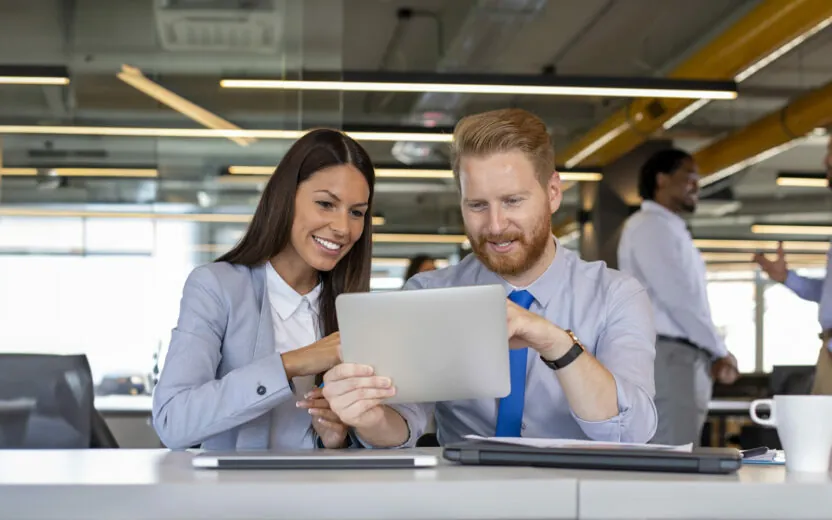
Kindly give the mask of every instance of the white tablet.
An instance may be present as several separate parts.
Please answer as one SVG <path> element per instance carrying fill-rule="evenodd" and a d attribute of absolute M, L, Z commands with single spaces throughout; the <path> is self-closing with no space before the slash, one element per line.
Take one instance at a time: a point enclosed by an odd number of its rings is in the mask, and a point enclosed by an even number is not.
<path fill-rule="evenodd" d="M 398 394 L 386 402 L 393 404 L 504 397 L 510 393 L 509 354 L 505 289 L 499 285 L 490 285 L 386 292 L 341 294 L 335 301 L 341 337 L 344 362 L 371 365 L 377 375 L 391 377 Z"/>

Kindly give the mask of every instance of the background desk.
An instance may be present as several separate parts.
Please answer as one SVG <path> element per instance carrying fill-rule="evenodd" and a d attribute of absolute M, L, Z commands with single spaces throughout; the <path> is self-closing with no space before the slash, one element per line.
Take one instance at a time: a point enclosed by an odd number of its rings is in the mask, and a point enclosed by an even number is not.
<path fill-rule="evenodd" d="M 783 466 L 756 466 L 746 466 L 737 474 L 729 476 L 709 476 L 666 474 L 595 472 L 571 472 L 579 481 L 579 507 L 581 519 L 825 519 L 832 517 L 832 482 L 829 475 L 806 475 L 788 474 Z"/>
<path fill-rule="evenodd" d="M 435 469 L 407 470 L 289 471 L 193 470 L 190 465 L 191 453 L 160 450 L 78 450 L 74 451 L 0 451 L 0 517 L 4 520 L 35 519 L 40 520 L 111 519 L 147 520 L 220 519 L 310 518 L 323 519 L 573 519 L 577 517 L 577 481 L 557 471 L 529 468 L 483 468 L 444 464 Z"/>

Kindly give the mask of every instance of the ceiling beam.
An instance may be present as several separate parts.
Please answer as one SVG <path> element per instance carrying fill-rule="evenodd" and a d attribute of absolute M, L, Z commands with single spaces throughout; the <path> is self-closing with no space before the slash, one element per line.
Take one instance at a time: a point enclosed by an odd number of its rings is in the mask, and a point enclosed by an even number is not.
<path fill-rule="evenodd" d="M 768 157 L 772 156 L 798 142 L 814 129 L 832 122 L 832 81 L 825 86 L 811 91 L 799 97 L 786 106 L 761 118 L 700 150 L 694 154 L 704 184 L 710 184 L 729 176 Z"/>
<path fill-rule="evenodd" d="M 793 0 L 787 3 L 780 0 L 766 0 L 674 69 L 668 76 L 672 78 L 685 78 L 718 79 L 735 78 L 782 48 L 809 32 L 832 17 L 832 2 L 820 2 L 813 0 Z M 605 165 L 631 151 L 657 131 L 669 120 L 698 101 L 659 99 L 641 99 L 630 103 L 568 146 L 561 155 L 563 161 L 570 167 L 581 165 Z"/>

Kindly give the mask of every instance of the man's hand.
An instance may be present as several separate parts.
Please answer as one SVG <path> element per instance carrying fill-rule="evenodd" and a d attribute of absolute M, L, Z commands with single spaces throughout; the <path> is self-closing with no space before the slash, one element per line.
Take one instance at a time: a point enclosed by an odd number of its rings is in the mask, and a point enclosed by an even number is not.
<path fill-rule="evenodd" d="M 785 283 L 788 273 L 788 267 L 784 254 L 782 240 L 778 245 L 776 252 L 776 258 L 773 260 L 768 259 L 764 254 L 758 253 L 754 255 L 754 260 L 767 274 L 769 278 L 780 283 Z"/>
<path fill-rule="evenodd" d="M 563 330 L 544 318 L 525 309 L 507 300 L 507 309 L 509 344 L 512 349 L 529 347 L 535 349 L 544 359 L 555 360 L 566 354 L 573 344 L 571 337 Z"/>
<path fill-rule="evenodd" d="M 726 356 L 718 359 L 712 364 L 711 371 L 712 378 L 722 384 L 731 385 L 738 379 L 739 375 L 736 358 L 730 353 Z"/>
<path fill-rule="evenodd" d="M 309 392 L 304 396 L 304 400 L 296 402 L 297 407 L 307 409 L 312 416 L 312 423 L 313 427 L 318 434 L 325 448 L 340 448 L 344 447 L 349 427 L 342 422 L 336 414 L 331 409 L 320 388 L 315 388 Z"/>
<path fill-rule="evenodd" d="M 366 429 L 373 429 L 383 421 L 385 414 L 383 400 L 394 396 L 396 392 L 391 380 L 385 377 L 374 376 L 372 367 L 356 364 L 342 363 L 329 370 L 324 376 L 324 382 L 323 395 L 328 402 L 332 410 L 340 419 L 344 423 L 355 428 Z"/>

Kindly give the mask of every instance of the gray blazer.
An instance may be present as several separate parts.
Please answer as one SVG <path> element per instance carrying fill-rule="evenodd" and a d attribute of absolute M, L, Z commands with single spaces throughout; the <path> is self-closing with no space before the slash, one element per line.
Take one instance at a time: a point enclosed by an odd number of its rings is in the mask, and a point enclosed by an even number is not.
<path fill-rule="evenodd" d="M 283 401 L 294 397 L 279 353 L 275 351 L 274 333 L 267 292 L 265 265 L 253 268 L 225 263 L 212 263 L 196 268 L 189 276 L 184 287 L 177 324 L 173 331 L 170 345 L 159 381 L 154 390 L 152 415 L 154 427 L 164 445 L 173 449 L 184 449 L 201 444 L 204 449 L 219 450 L 264 450 L 268 448 L 271 422 L 271 410 Z"/>

